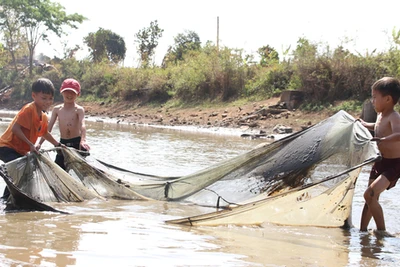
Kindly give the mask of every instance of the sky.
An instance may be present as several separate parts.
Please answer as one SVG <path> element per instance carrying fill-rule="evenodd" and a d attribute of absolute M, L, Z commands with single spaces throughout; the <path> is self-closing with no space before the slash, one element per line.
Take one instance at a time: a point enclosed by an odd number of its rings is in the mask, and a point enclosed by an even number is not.
<path fill-rule="evenodd" d="M 341 45 L 353 52 L 364 54 L 374 51 L 387 51 L 390 47 L 391 33 L 394 28 L 400 31 L 400 0 L 382 0 L 378 1 L 364 0 L 337 0 L 333 1 L 313 0 L 204 0 L 200 1 L 180 0 L 115 0 L 109 1 L 87 0 L 53 0 L 64 6 L 67 14 L 76 13 L 85 16 L 88 20 L 79 25 L 77 30 L 67 29 L 68 35 L 60 39 L 54 36 L 50 39 L 52 44 L 39 43 L 36 52 L 51 56 L 63 56 L 62 42 L 66 43 L 68 47 L 73 47 L 77 44 L 84 48 L 77 53 L 78 58 L 86 57 L 89 53 L 83 42 L 83 38 L 91 32 L 95 32 L 100 28 L 110 30 L 124 38 L 127 49 L 126 57 L 124 62 L 124 66 L 138 66 L 139 56 L 134 42 L 136 33 L 143 28 L 150 26 L 150 22 L 157 20 L 160 28 L 164 30 L 154 57 L 156 64 L 160 64 L 169 46 L 173 45 L 175 36 L 187 30 L 197 32 L 203 45 L 209 40 L 216 44 L 218 27 L 219 31 L 219 44 L 226 47 L 243 49 L 245 53 L 257 55 L 256 50 L 265 45 L 270 45 L 281 53 L 289 47 L 294 49 L 299 38 L 306 38 L 312 42 L 326 44 L 333 49 Z M 217 25 L 217 17 L 219 21 L 219 28 Z"/>

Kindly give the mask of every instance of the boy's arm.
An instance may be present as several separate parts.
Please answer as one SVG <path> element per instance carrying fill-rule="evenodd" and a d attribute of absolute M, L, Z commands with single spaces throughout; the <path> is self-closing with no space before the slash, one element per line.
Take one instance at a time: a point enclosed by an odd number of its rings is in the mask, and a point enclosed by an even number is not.
<path fill-rule="evenodd" d="M 48 125 L 48 132 L 51 132 L 57 118 L 58 114 L 58 107 L 55 107 L 52 112 L 51 118 Z M 38 151 L 45 140 L 44 136 L 42 136 L 39 141 L 37 146 L 36 147 L 36 148 Z"/>
<path fill-rule="evenodd" d="M 14 134 L 29 145 L 31 153 L 32 152 L 38 153 L 38 152 L 34 144 L 27 138 L 23 132 L 20 124 L 16 123 L 15 123 L 12 128 L 12 130 L 13 134 Z"/>
<path fill-rule="evenodd" d="M 374 130 L 375 126 L 375 123 L 365 122 L 365 121 L 361 119 L 357 119 L 363 126 L 369 130 Z"/>
<path fill-rule="evenodd" d="M 47 133 L 43 135 L 43 138 L 51 143 L 55 146 L 62 146 L 60 142 L 59 142 L 53 137 L 49 131 L 47 131 Z"/>
<path fill-rule="evenodd" d="M 54 125 L 57 119 L 58 115 L 59 107 L 55 107 L 52 112 L 52 115 L 49 122 L 48 127 L 48 131 L 51 132 Z"/>
<path fill-rule="evenodd" d="M 79 123 L 81 130 L 81 140 L 80 145 L 83 149 L 84 148 L 89 151 L 90 150 L 90 146 L 86 143 L 86 129 L 84 117 L 85 112 L 83 107 L 78 110 L 78 118 L 80 123 Z"/>

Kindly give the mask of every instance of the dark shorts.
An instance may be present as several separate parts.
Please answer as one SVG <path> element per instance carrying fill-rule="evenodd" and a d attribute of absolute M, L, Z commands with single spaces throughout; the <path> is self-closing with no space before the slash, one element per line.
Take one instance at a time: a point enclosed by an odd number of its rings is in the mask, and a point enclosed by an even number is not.
<path fill-rule="evenodd" d="M 388 186 L 387 190 L 395 186 L 400 176 L 400 158 L 396 158 L 392 159 L 382 158 L 382 160 L 374 163 L 374 164 L 371 170 L 369 179 L 375 180 L 377 178 L 381 175 L 383 175 L 390 181 L 390 185 Z"/>
<path fill-rule="evenodd" d="M 80 148 L 81 137 L 75 137 L 77 138 L 67 139 L 60 139 L 60 142 L 68 147 L 70 147 L 74 148 L 78 150 L 87 151 L 85 148 Z M 63 152 L 58 152 L 56 156 L 55 162 L 62 168 L 63 168 L 65 171 L 66 167 L 64 163 L 64 157 L 62 153 Z"/>
<path fill-rule="evenodd" d="M 18 158 L 22 157 L 24 156 L 18 153 L 13 149 L 8 147 L 0 147 L 0 160 L 4 162 L 5 163 L 9 162 Z M 8 187 L 6 186 L 4 190 L 3 196 L 0 198 L 4 199 L 8 199 L 10 195 L 10 193 Z"/>
<path fill-rule="evenodd" d="M 60 140 L 60 144 L 61 143 L 67 146 L 68 147 L 72 147 L 76 149 L 80 150 L 79 145 L 80 147 L 81 137 L 74 137 L 76 138 L 69 139 L 65 139 L 61 138 Z"/>
<path fill-rule="evenodd" d="M 22 157 L 24 156 L 18 153 L 13 149 L 8 147 L 0 147 L 0 160 L 1 160 L 5 163 L 9 162 L 18 158 Z"/>

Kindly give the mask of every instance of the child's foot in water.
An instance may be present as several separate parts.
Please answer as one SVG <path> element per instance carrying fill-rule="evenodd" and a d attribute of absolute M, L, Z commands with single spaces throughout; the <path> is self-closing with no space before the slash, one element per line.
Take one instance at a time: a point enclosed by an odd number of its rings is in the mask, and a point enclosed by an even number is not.
<path fill-rule="evenodd" d="M 396 236 L 390 233 L 385 230 L 373 230 L 374 235 L 378 238 L 391 237 L 396 237 Z"/>

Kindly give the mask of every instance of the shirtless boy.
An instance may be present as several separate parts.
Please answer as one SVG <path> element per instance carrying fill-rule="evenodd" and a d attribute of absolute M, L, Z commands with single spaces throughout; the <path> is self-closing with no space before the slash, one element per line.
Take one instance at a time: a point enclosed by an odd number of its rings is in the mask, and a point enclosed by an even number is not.
<path fill-rule="evenodd" d="M 393 109 L 400 97 L 400 84 L 399 80 L 391 77 L 385 77 L 375 82 L 372 86 L 372 102 L 378 115 L 375 123 L 370 123 L 360 120 L 363 126 L 370 130 L 375 130 L 375 136 L 371 141 L 377 141 L 378 147 L 382 156 L 382 160 L 374 163 L 370 173 L 369 181 L 369 185 L 364 194 L 365 204 L 362 213 L 360 228 L 361 231 L 366 231 L 372 217 L 376 224 L 377 230 L 386 230 L 384 216 L 382 208 L 379 202 L 379 196 L 385 189 L 388 190 L 396 185 L 396 183 L 400 176 L 400 114 Z"/>
<path fill-rule="evenodd" d="M 60 90 L 64 100 L 63 104 L 57 105 L 53 109 L 49 125 L 49 131 L 51 131 L 58 117 L 58 121 L 60 133 L 60 143 L 73 148 L 84 151 L 90 150 L 90 146 L 86 142 L 86 129 L 84 119 L 85 112 L 83 107 L 76 104 L 76 98 L 80 95 L 81 89 L 79 82 L 70 78 L 63 81 Z M 57 153 L 55 162 L 64 169 L 66 168 L 64 164 L 64 157 L 61 153 Z M 40 144 L 43 142 L 40 139 Z"/>

